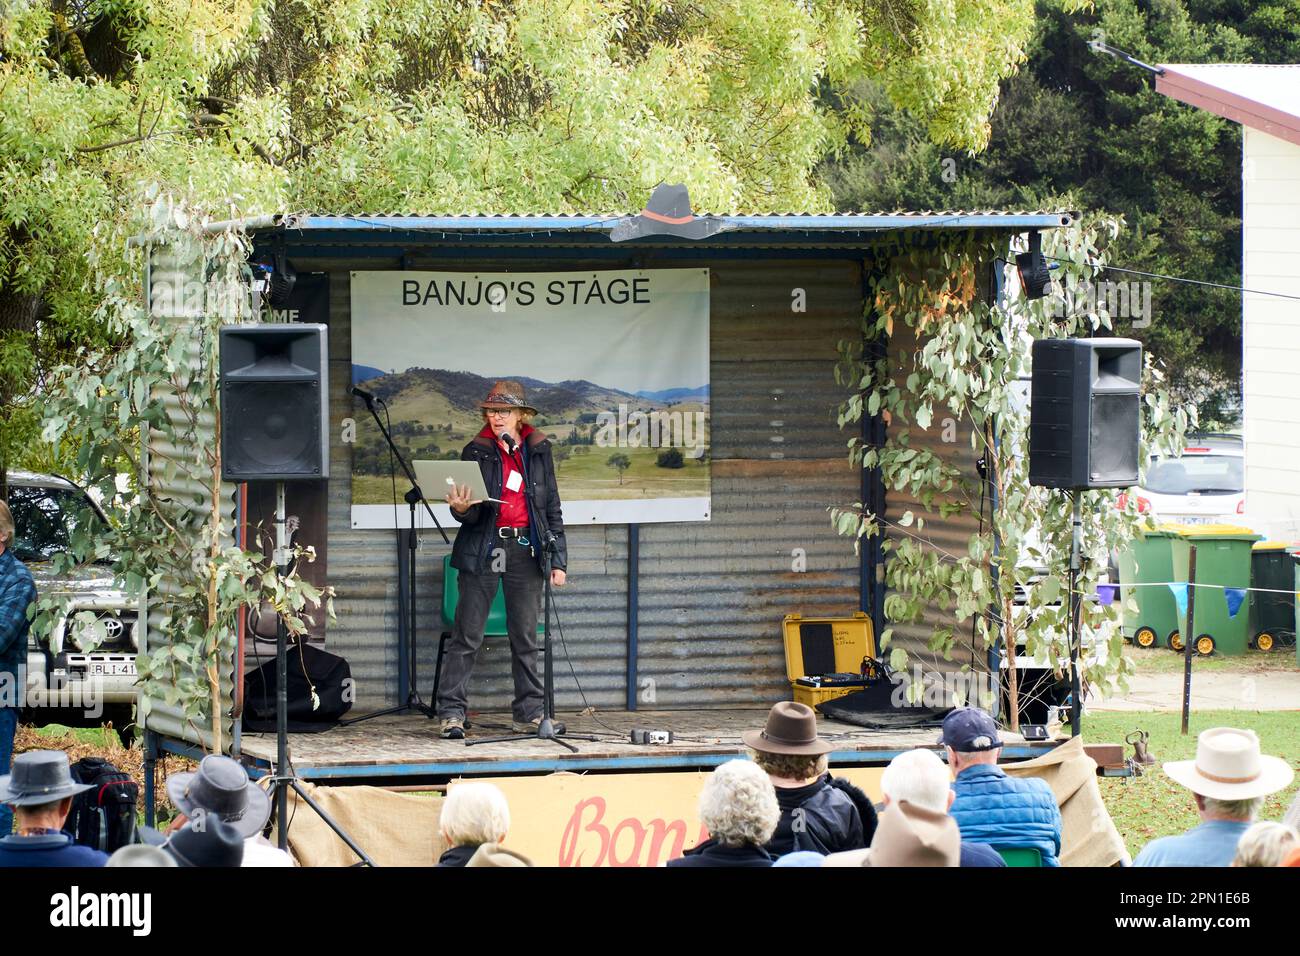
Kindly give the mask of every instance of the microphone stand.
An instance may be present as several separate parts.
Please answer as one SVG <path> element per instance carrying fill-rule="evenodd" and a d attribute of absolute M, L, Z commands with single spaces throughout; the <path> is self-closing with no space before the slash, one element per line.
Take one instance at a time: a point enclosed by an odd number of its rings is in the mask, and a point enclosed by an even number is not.
<path fill-rule="evenodd" d="M 435 708 L 423 702 L 418 693 L 417 664 L 416 538 L 415 525 L 417 502 L 422 503 L 445 543 L 450 545 L 450 541 L 419 486 L 416 477 L 395 444 L 389 431 L 379 416 L 375 406 L 383 401 L 358 389 L 352 393 L 363 399 L 395 459 L 399 463 L 411 486 L 404 496 L 409 508 L 410 525 L 407 535 L 407 562 L 405 583 L 407 619 L 405 652 L 408 662 L 408 685 L 406 702 L 396 706 L 341 722 L 343 727 L 378 717 L 415 710 L 432 719 L 435 715 Z M 399 550 L 401 546 L 401 529 L 397 529 Z"/>

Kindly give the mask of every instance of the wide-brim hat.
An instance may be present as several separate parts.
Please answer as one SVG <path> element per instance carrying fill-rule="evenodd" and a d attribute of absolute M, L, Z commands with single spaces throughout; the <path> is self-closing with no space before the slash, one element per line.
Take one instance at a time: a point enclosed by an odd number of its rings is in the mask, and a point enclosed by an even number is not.
<path fill-rule="evenodd" d="M 249 779 L 243 767 L 231 758 L 221 755 L 210 755 L 203 758 L 197 771 L 172 774 L 166 781 L 167 794 L 172 803 L 191 821 L 211 813 L 236 829 L 244 839 L 252 837 L 263 831 L 271 812 L 270 796 Z"/>
<path fill-rule="evenodd" d="M 764 729 L 744 732 L 742 737 L 746 745 L 758 752 L 772 754 L 818 756 L 828 753 L 834 748 L 817 735 L 815 712 L 805 704 L 787 701 L 774 704 L 769 713 Z"/>
<path fill-rule="evenodd" d="M 1200 796 L 1221 800 L 1245 800 L 1264 796 L 1285 789 L 1294 779 L 1294 771 L 1286 761 L 1280 758 L 1261 754 L 1257 735 L 1251 729 L 1211 728 L 1198 736 L 1196 758 L 1192 760 L 1165 762 L 1162 767 L 1170 778 Z"/>
<path fill-rule="evenodd" d="M 202 821 L 192 821 L 172 835 L 161 850 L 171 856 L 180 867 L 241 867 L 244 851 L 244 839 L 234 827 L 218 819 L 213 818 Z"/>
<path fill-rule="evenodd" d="M 67 754 L 61 751 L 40 750 L 23 753 L 14 758 L 11 773 L 0 777 L 0 803 L 16 807 L 45 805 L 70 797 L 93 788 L 94 784 L 79 784 L 72 778 Z"/>
<path fill-rule="evenodd" d="M 488 395 L 480 404 L 480 409 L 500 409 L 526 411 L 536 414 L 538 410 L 533 406 L 527 403 L 523 386 L 518 382 L 510 380 L 500 380 L 494 384 Z"/>

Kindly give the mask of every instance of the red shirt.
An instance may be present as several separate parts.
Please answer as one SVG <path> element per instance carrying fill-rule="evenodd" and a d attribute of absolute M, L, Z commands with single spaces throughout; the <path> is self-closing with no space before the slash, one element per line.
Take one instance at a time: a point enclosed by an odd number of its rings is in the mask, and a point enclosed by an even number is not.
<path fill-rule="evenodd" d="M 516 448 L 513 454 L 507 453 L 503 445 L 490 428 L 485 426 L 483 433 L 485 437 L 494 438 L 502 463 L 502 489 L 500 497 L 503 503 L 499 508 L 496 527 L 528 528 L 529 520 L 525 492 L 522 453 L 522 441 Z M 521 428 L 521 439 L 526 440 L 527 436 L 533 429 L 524 424 Z M 518 474 L 518 484 L 516 490 L 510 490 L 511 474 Z"/>

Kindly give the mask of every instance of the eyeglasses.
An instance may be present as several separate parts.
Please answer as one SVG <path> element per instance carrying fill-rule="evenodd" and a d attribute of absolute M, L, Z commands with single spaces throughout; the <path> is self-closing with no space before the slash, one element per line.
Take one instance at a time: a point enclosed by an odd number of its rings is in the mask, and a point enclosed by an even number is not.
<path fill-rule="evenodd" d="M 491 417 L 508 417 L 514 413 L 514 410 L 491 409 L 486 410 L 486 414 Z"/>

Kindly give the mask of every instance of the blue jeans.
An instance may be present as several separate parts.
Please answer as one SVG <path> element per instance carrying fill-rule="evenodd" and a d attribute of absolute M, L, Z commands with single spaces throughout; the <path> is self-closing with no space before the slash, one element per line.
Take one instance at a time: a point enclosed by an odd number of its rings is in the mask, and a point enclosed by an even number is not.
<path fill-rule="evenodd" d="M 14 740 L 19 712 L 15 707 L 0 707 L 0 776 L 9 775 Z M 6 805 L 0 805 L 0 839 L 10 834 L 12 823 L 12 810 Z"/>

